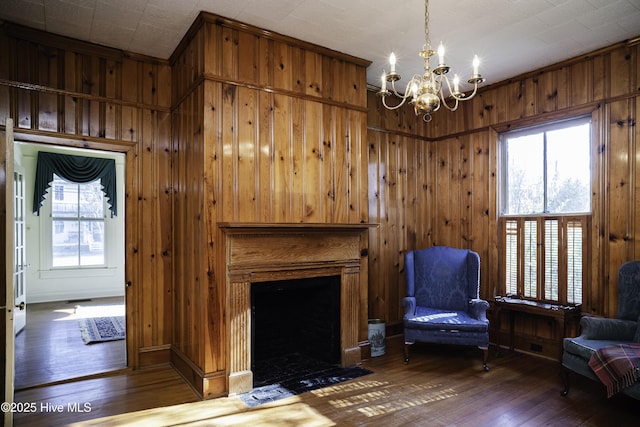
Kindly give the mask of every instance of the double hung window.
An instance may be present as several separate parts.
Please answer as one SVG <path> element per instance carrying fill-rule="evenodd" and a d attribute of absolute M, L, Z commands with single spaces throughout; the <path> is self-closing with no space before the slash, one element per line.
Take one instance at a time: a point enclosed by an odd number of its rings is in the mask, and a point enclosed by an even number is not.
<path fill-rule="evenodd" d="M 54 180 L 52 184 L 54 191 L 54 196 L 51 201 L 51 217 L 52 267 L 63 267 L 68 268 L 105 266 L 105 204 L 100 179 L 87 183 L 74 183 L 66 181 L 54 174 Z"/>
<path fill-rule="evenodd" d="M 582 290 L 585 279 L 591 210 L 591 127 L 589 118 L 583 118 L 501 134 L 500 140 L 500 212 L 499 225 L 501 240 L 500 248 L 502 288 L 505 293 L 533 299 L 569 304 L 582 303 Z"/>

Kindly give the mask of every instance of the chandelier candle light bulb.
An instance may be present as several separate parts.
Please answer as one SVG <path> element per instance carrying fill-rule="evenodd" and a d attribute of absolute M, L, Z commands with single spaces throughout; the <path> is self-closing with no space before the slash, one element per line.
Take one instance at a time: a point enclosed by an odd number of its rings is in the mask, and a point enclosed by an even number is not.
<path fill-rule="evenodd" d="M 438 52 L 437 50 L 439 60 L 438 65 L 440 66 L 444 66 L 445 64 L 444 59 L 445 49 L 442 43 L 443 42 L 441 42 L 438 48 Z"/>
<path fill-rule="evenodd" d="M 459 102 L 472 99 L 477 92 L 478 85 L 485 80 L 479 73 L 479 57 L 475 55 L 472 62 L 473 74 L 467 82 L 473 86 L 473 91 L 468 95 L 460 90 L 460 80 L 456 73 L 453 79 L 453 90 L 449 79 L 446 75 L 451 68 L 445 64 L 445 49 L 442 41 L 437 49 L 438 61 L 437 67 L 431 70 L 430 59 L 437 53 L 432 50 L 429 32 L 429 1 L 425 0 L 425 41 L 424 48 L 419 52 L 419 56 L 424 59 L 424 74 L 414 74 L 406 86 L 403 93 L 398 92 L 394 83 L 402 78 L 396 71 L 396 57 L 393 52 L 389 57 L 390 70 L 389 74 L 383 73 L 381 81 L 381 90 L 377 93 L 382 99 L 383 107 L 392 110 L 400 108 L 407 101 L 414 106 L 415 115 L 421 115 L 424 121 L 428 122 L 432 119 L 431 113 L 436 112 L 443 104 L 448 110 L 455 111 L 458 107 Z M 387 98 L 392 95 L 400 100 L 396 105 L 388 105 Z M 387 82 L 391 83 L 391 90 L 387 90 Z"/>

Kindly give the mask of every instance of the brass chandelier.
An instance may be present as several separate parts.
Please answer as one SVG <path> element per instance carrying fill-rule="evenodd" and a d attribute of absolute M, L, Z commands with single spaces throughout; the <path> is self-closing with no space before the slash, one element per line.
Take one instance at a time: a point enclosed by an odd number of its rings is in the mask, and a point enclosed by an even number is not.
<path fill-rule="evenodd" d="M 421 115 L 425 122 L 432 121 L 431 113 L 436 112 L 443 104 L 448 110 L 455 111 L 458 107 L 459 102 L 472 99 L 477 92 L 478 84 L 483 82 L 484 78 L 479 74 L 479 60 L 476 54 L 473 60 L 473 72 L 468 83 L 473 85 L 473 91 L 469 96 L 460 90 L 460 81 L 458 75 L 454 75 L 452 86 L 446 74 L 450 71 L 450 67 L 445 64 L 444 57 L 445 49 L 441 42 L 437 50 L 438 64 L 432 71 L 430 65 L 430 60 L 436 53 L 431 47 L 429 28 L 429 1 L 425 0 L 425 16 L 424 20 L 425 32 L 425 44 L 419 54 L 424 60 L 424 75 L 415 74 L 408 83 L 403 95 L 396 90 L 395 82 L 402 78 L 396 71 L 396 58 L 394 52 L 389 56 L 390 73 L 383 72 L 381 80 L 381 88 L 378 95 L 382 98 L 382 102 L 386 109 L 394 110 L 400 108 L 408 100 L 414 107 L 415 115 Z M 392 95 L 402 100 L 397 104 L 391 106 L 387 104 L 387 98 Z M 391 91 L 386 88 L 389 81 L 391 87 Z M 448 96 L 444 94 L 446 85 Z"/>

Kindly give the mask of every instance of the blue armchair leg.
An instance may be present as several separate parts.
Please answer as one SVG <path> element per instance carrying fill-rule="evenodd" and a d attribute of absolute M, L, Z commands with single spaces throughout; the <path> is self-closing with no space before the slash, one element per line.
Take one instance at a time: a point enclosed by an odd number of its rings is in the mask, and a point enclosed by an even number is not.
<path fill-rule="evenodd" d="M 404 362 L 403 362 L 405 365 L 408 364 L 409 360 L 409 347 L 414 343 L 412 342 L 406 342 L 405 340 L 404 353 Z"/>
<path fill-rule="evenodd" d="M 485 372 L 488 372 L 489 370 L 488 363 L 487 365 L 489 351 L 488 347 L 486 348 L 481 348 L 483 352 L 483 368 Z"/>
<path fill-rule="evenodd" d="M 569 384 L 569 375 L 571 371 L 565 367 L 563 364 L 561 371 L 561 375 L 563 379 L 564 387 L 564 388 L 561 392 L 561 396 L 567 396 L 569 392 L 570 385 Z"/>

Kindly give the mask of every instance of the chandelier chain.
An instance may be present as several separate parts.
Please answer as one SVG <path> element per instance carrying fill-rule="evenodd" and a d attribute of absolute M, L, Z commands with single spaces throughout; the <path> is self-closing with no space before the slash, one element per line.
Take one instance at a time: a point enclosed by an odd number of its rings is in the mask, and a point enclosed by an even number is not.
<path fill-rule="evenodd" d="M 429 27 L 429 10 L 428 6 L 429 2 L 430 1 L 426 0 L 425 3 L 424 25 L 425 29 L 425 50 L 431 50 L 430 36 Z"/>

